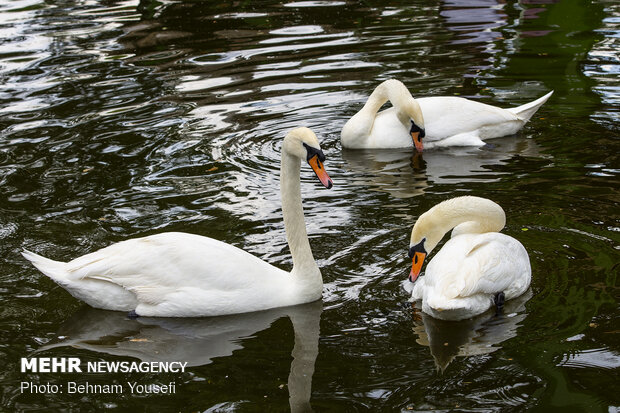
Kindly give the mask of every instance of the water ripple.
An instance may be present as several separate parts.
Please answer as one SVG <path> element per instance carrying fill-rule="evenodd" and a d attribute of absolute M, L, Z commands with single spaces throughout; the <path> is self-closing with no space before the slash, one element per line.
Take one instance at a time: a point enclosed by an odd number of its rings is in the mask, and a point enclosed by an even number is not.
<path fill-rule="evenodd" d="M 293 127 L 309 126 L 317 133 L 327 158 L 325 165 L 336 186 L 325 190 L 305 163 L 301 168 L 302 196 L 310 241 L 325 282 L 321 336 L 311 396 L 318 409 L 381 411 L 394 409 L 486 411 L 524 410 L 564 399 L 557 389 L 570 389 L 570 407 L 608 406 L 613 398 L 604 389 L 618 363 L 617 346 L 611 339 L 617 317 L 616 290 L 618 223 L 616 202 L 618 98 L 618 6 L 608 2 L 505 3 L 492 0 L 453 0 L 423 4 L 308 1 L 219 4 L 202 1 L 94 1 L 47 3 L 35 0 L 18 0 L 0 5 L 0 211 L 0 251 L 6 262 L 0 280 L 3 345 L 0 352 L 9 367 L 2 370 L 3 405 L 34 410 L 75 410 L 77 405 L 126 407 L 136 399 L 106 400 L 89 396 L 30 398 L 16 391 L 18 359 L 53 338 L 59 327 L 81 304 L 31 267 L 18 254 L 25 247 L 57 259 L 69 259 L 123 239 L 170 230 L 191 232 L 224 240 L 288 270 L 292 264 L 283 226 L 278 177 L 282 139 Z M 417 316 L 401 286 L 410 268 L 407 251 L 411 227 L 420 214 L 440 201 L 457 194 L 473 194 L 497 200 L 507 211 L 507 233 L 521 240 L 530 254 L 534 278 L 523 309 L 498 317 L 445 326 Z M 360 109 L 377 83 L 393 76 L 405 81 L 415 96 L 458 95 L 502 106 L 518 105 L 552 88 L 557 92 L 521 133 L 493 141 L 481 148 L 457 148 L 414 154 L 410 151 L 342 151 L 338 135 L 346 120 Z M 166 399 L 172 409 L 206 410 L 247 404 L 263 410 L 287 410 L 288 397 L 280 379 L 290 363 L 291 329 L 279 321 L 237 345 L 234 353 L 191 370 L 178 394 Z M 556 18 L 573 13 L 587 17 L 596 34 Z M 86 359 L 105 357 L 86 350 L 70 349 Z M 144 398 L 144 406 L 161 408 L 160 399 Z"/>

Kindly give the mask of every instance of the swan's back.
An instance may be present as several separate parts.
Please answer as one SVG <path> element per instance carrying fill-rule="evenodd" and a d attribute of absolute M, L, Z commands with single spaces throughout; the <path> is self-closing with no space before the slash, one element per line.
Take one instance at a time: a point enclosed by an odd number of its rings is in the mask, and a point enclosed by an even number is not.
<path fill-rule="evenodd" d="M 477 131 L 476 135 L 481 139 L 503 136 L 516 133 L 522 127 L 525 122 L 515 114 L 505 109 L 459 97 L 427 97 L 417 99 L 423 114 L 426 132 L 425 144 L 433 141 L 445 139 L 460 134 Z M 502 128 L 498 131 L 498 125 Z"/>
<path fill-rule="evenodd" d="M 149 283 L 161 286 L 175 286 L 180 285 L 191 287 L 204 286 L 207 282 L 212 288 L 223 289 L 229 288 L 232 274 L 239 280 L 247 277 L 247 282 L 265 275 L 265 273 L 277 269 L 256 257 L 238 248 L 215 239 L 192 234 L 176 232 L 168 232 L 119 242 L 94 252 L 75 259 L 67 263 L 67 270 L 74 279 L 95 278 L 130 283 L 133 288 L 136 284 L 137 273 L 148 274 Z M 250 275 L 256 273 L 256 278 Z"/>

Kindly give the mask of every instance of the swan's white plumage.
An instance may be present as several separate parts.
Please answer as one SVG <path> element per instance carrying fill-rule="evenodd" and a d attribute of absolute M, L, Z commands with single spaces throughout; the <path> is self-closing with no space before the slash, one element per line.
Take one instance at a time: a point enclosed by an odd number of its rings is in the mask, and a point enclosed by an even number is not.
<path fill-rule="evenodd" d="M 399 81 L 392 79 L 381 83 L 371 95 L 362 110 L 349 119 L 342 129 L 341 138 L 343 147 L 358 149 L 401 148 L 413 147 L 410 131 L 412 118 L 425 130 L 426 135 L 423 139 L 425 149 L 449 146 L 484 146 L 483 140 L 515 134 L 547 100 L 554 92 L 550 92 L 537 100 L 515 108 L 505 109 L 459 97 L 430 97 L 414 99 L 404 85 Z M 393 107 L 378 112 L 382 105 L 389 100 Z M 411 101 L 417 102 L 421 114 L 416 113 L 416 109 L 407 103 Z M 420 121 L 413 117 L 417 114 Z"/>
<path fill-rule="evenodd" d="M 521 243 L 512 237 L 496 232 L 488 232 L 478 233 L 482 228 L 472 223 L 471 219 L 476 215 L 483 221 L 487 216 L 487 207 L 491 201 L 475 197 L 462 197 L 449 200 L 457 211 L 460 206 L 468 206 L 466 221 L 458 226 L 452 238 L 448 240 L 427 266 L 425 274 L 412 283 L 406 280 L 405 288 L 412 293 L 412 300 L 421 300 L 423 311 L 437 318 L 458 320 L 472 317 L 484 312 L 492 306 L 495 294 L 503 291 L 506 300 L 518 297 L 526 291 L 531 281 L 531 269 L 527 252 Z M 447 226 L 451 226 L 459 222 L 458 214 L 450 214 L 447 208 L 438 208 L 435 213 L 425 216 L 426 224 L 431 228 L 441 228 L 441 225 L 433 225 L 433 220 L 453 222 L 438 231 L 445 231 Z M 502 227 L 501 218 L 488 217 L 489 220 L 499 220 Z M 438 237 L 425 234 L 429 239 Z M 484 225 L 494 225 L 490 221 Z M 467 233 L 468 229 L 476 233 Z M 492 211 L 497 216 L 497 211 Z M 435 246 L 430 246 L 429 251 Z"/>
<path fill-rule="evenodd" d="M 78 298 L 97 308 L 126 311 L 134 310 L 141 315 L 175 314 L 184 316 L 229 314 L 281 306 L 276 304 L 287 302 L 293 276 L 236 247 L 214 239 L 187 233 L 168 232 L 120 242 L 70 261 L 63 266 L 51 264 L 46 266 L 39 256 L 32 262 L 39 269 Z M 27 258 L 31 258 L 35 255 L 31 253 Z"/>
<path fill-rule="evenodd" d="M 281 181 L 285 224 L 294 264 L 290 274 L 238 248 L 215 239 L 187 233 L 169 232 L 123 241 L 65 263 L 51 260 L 28 251 L 22 253 L 36 267 L 76 297 L 97 308 L 122 311 L 135 310 L 138 315 L 175 317 L 210 316 L 248 312 L 305 303 L 320 299 L 322 292 L 322 278 L 311 252 L 304 225 L 299 182 L 300 155 L 305 156 L 304 142 L 320 150 L 315 134 L 306 128 L 298 128 L 287 135 L 283 147 Z"/>

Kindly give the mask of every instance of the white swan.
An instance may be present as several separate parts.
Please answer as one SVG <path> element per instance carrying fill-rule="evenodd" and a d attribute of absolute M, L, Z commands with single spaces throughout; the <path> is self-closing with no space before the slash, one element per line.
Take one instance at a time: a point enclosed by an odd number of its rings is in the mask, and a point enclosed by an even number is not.
<path fill-rule="evenodd" d="M 425 148 L 452 146 L 484 146 L 483 140 L 515 134 L 547 100 L 553 91 L 536 100 L 516 108 L 504 109 L 458 97 L 443 97 L 413 98 L 403 83 L 393 78 L 380 84 L 373 92 L 362 109 L 346 122 L 341 132 L 342 147 L 356 149 L 405 148 L 415 146 L 420 153 Z M 388 100 L 393 104 L 391 108 L 377 112 Z"/>
<path fill-rule="evenodd" d="M 422 311 L 440 319 L 457 320 L 469 318 L 488 310 L 494 303 L 501 305 L 506 300 L 519 296 L 527 290 L 531 280 L 531 269 L 528 255 L 522 244 L 512 237 L 499 233 L 505 224 L 505 213 L 499 205 L 487 199 L 470 196 L 462 196 L 442 202 L 420 216 L 412 230 L 409 255 L 412 260 L 412 269 L 404 288 L 412 293 L 412 300 L 422 300 Z M 450 229 L 454 229 L 451 237 L 428 265 L 424 276 L 418 278 L 426 255 L 430 253 Z"/>
<path fill-rule="evenodd" d="M 238 248 L 217 240 L 192 234 L 171 232 L 123 241 L 65 263 L 51 260 L 28 251 L 21 253 L 36 267 L 77 298 L 96 308 L 123 311 L 132 311 L 141 316 L 182 317 L 211 316 L 249 312 L 299 304 L 318 300 L 322 294 L 322 276 L 311 252 L 304 221 L 300 185 L 300 160 L 307 160 L 324 186 L 331 188 L 332 182 L 323 167 L 324 155 L 315 134 L 308 128 L 297 128 L 287 134 L 283 141 L 281 160 L 281 184 L 282 208 L 287 238 L 293 260 L 293 268 L 290 274 Z"/>

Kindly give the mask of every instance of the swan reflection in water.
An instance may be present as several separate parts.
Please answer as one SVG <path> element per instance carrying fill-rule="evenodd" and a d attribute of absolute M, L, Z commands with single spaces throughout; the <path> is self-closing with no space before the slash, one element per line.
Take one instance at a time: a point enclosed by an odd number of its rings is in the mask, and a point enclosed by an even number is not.
<path fill-rule="evenodd" d="M 72 347 L 116 356 L 133 357 L 145 362 L 159 361 L 166 362 L 178 361 L 187 362 L 187 366 L 201 366 L 211 363 L 213 358 L 229 356 L 235 351 L 243 348 L 243 340 L 271 326 L 273 322 L 285 316 L 289 317 L 293 326 L 295 339 L 288 382 L 290 409 L 294 412 L 311 411 L 310 400 L 315 361 L 317 356 L 320 330 L 320 319 L 324 304 L 320 300 L 312 303 L 257 312 L 226 316 L 203 318 L 157 318 L 139 317 L 135 319 L 128 318 L 125 313 L 101 310 L 85 306 L 60 327 L 57 340 L 40 348 L 38 352 L 60 347 Z"/>
<path fill-rule="evenodd" d="M 414 317 L 414 325 L 413 330 L 418 336 L 416 342 L 421 345 L 429 347 L 438 370 L 443 372 L 456 356 L 471 356 L 488 354 L 500 349 L 499 344 L 517 335 L 517 330 L 527 315 L 525 307 L 525 303 L 532 297 L 531 289 L 519 297 L 506 301 L 502 313 L 494 316 L 493 311 L 487 312 L 471 319 L 459 321 L 448 321 L 437 319 L 416 309 L 416 314 L 422 317 Z"/>
<path fill-rule="evenodd" d="M 488 167 L 506 163 L 515 156 L 543 158 L 535 141 L 519 135 L 492 139 L 484 147 L 456 147 L 436 149 L 414 154 L 413 146 L 410 150 L 399 149 L 363 150 L 342 149 L 342 155 L 346 169 L 353 172 L 351 179 L 352 185 L 363 185 L 375 190 L 385 192 L 402 199 L 422 195 L 428 187 L 434 184 L 458 184 L 466 182 L 492 182 L 498 180 L 503 173 Z"/>

